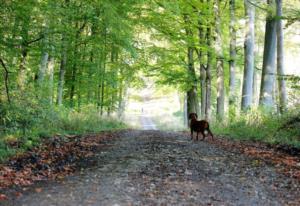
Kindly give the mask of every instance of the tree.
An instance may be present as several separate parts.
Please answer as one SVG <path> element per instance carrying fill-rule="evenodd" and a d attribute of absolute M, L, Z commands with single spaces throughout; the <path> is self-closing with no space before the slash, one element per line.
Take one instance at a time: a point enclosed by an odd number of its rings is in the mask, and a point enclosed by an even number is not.
<path fill-rule="evenodd" d="M 199 12 L 198 29 L 199 48 L 198 55 L 198 59 L 200 63 L 199 69 L 200 73 L 200 79 L 201 99 L 201 117 L 204 118 L 205 118 L 206 97 L 206 85 L 205 81 L 206 77 L 206 70 L 204 58 L 205 39 L 205 19 L 204 12 L 201 11 Z M 205 1 L 201 0 L 202 5 L 205 3 L 203 2 Z"/>
<path fill-rule="evenodd" d="M 199 114 L 199 107 L 197 95 L 196 78 L 194 63 L 194 51 L 192 37 L 192 32 L 190 27 L 190 23 L 189 16 L 188 17 L 185 13 L 183 17 L 186 25 L 185 27 L 187 40 L 187 53 L 188 69 L 188 73 L 190 77 L 191 83 L 190 89 L 187 92 L 187 108 L 188 114 L 193 113 L 195 113 Z"/>
<path fill-rule="evenodd" d="M 220 0 L 215 0 L 214 3 L 214 9 L 216 16 L 216 27 L 215 25 L 216 39 L 215 47 L 216 53 L 216 60 L 217 66 L 216 64 L 217 74 L 217 116 L 221 121 L 224 117 L 224 113 L 225 113 L 224 109 L 225 105 L 225 95 L 224 74 L 224 59 L 222 45 L 221 23 L 220 14 Z"/>
<path fill-rule="evenodd" d="M 229 4 L 230 6 L 230 28 L 229 28 L 231 36 L 230 37 L 230 51 L 229 70 L 229 103 L 230 105 L 234 105 L 235 101 L 235 84 L 236 56 L 236 20 L 235 13 L 236 11 L 235 0 L 230 0 Z"/>
<path fill-rule="evenodd" d="M 279 108 L 281 113 L 285 112 L 287 101 L 286 87 L 284 77 L 284 55 L 283 40 L 283 36 L 282 17 L 282 0 L 276 0 L 276 14 L 278 19 L 277 22 L 277 31 L 276 29 L 277 35 L 277 70 L 278 80 L 279 100 Z"/>
<path fill-rule="evenodd" d="M 244 73 L 243 84 L 242 95 L 241 110 L 245 110 L 250 107 L 252 103 L 253 85 L 254 62 L 254 40 L 255 42 L 254 32 L 255 14 L 255 10 L 253 5 L 247 0 L 244 1 L 244 2 L 246 18 L 246 32 L 244 46 Z"/>
<path fill-rule="evenodd" d="M 261 83 L 259 104 L 265 107 L 269 107 L 269 108 L 273 106 L 273 100 L 272 95 L 274 87 L 274 81 L 275 65 L 276 43 L 276 20 L 274 15 L 275 13 L 274 11 L 275 7 L 274 0 L 268 0 L 269 9 L 266 21 L 265 34 L 264 48 L 263 61 L 262 74 Z"/>

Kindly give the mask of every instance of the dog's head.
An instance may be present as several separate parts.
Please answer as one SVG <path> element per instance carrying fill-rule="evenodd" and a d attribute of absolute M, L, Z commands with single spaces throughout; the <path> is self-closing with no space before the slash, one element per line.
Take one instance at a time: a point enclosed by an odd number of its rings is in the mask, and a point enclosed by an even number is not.
<path fill-rule="evenodd" d="M 190 113 L 189 115 L 189 119 L 194 119 L 195 121 L 198 117 L 196 113 Z"/>

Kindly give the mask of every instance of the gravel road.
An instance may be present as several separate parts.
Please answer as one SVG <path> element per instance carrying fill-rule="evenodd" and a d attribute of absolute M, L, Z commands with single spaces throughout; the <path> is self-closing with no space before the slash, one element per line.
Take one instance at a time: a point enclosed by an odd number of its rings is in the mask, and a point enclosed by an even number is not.
<path fill-rule="evenodd" d="M 220 149 L 205 141 L 192 141 L 184 134 L 172 132 L 133 130 L 125 130 L 116 133 L 117 139 L 106 143 L 108 147 L 99 151 L 93 159 L 82 163 L 82 169 L 73 175 L 58 181 L 51 181 L 41 182 L 29 187 L 19 195 L 6 202 L 0 202 L 3 205 L 42 206 L 59 205 L 63 206 L 116 205 L 273 205 L 300 205 L 299 182 L 277 173 L 274 167 L 263 163 L 258 164 L 256 160 Z"/>

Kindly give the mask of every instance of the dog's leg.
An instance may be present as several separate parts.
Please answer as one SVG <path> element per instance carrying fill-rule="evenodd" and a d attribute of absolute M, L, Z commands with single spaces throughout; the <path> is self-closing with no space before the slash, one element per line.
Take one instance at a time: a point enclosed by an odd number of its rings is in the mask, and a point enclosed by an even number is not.
<path fill-rule="evenodd" d="M 193 140 L 193 130 L 191 128 L 191 140 Z"/>
<path fill-rule="evenodd" d="M 198 138 L 199 132 L 197 132 L 196 140 L 198 141 Z"/>
<path fill-rule="evenodd" d="M 202 136 L 202 142 L 205 138 L 205 135 L 204 131 L 201 132 Z"/>
<path fill-rule="evenodd" d="M 213 141 L 214 139 L 214 137 L 212 133 L 209 128 L 207 130 L 210 135 L 212 138 Z"/>

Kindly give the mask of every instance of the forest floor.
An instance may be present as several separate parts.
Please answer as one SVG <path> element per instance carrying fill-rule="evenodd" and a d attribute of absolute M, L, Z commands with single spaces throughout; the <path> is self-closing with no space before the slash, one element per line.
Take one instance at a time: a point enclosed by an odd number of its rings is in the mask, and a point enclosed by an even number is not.
<path fill-rule="evenodd" d="M 71 136 L 63 138 L 54 138 L 46 142 L 39 148 L 32 150 L 21 156 L 10 160 L 7 164 L 0 167 L 0 200 L 0 205 L 22 205 L 27 206 L 60 205 L 71 206 L 82 205 L 86 206 L 93 205 L 237 205 L 300 205 L 300 163 L 299 156 L 292 156 L 272 148 L 254 143 L 233 142 L 222 138 L 217 138 L 213 141 L 209 138 L 204 141 L 192 141 L 186 132 L 167 132 L 151 130 L 122 130 L 113 132 L 108 132 L 83 136 Z M 150 121 L 144 120 L 148 126 Z"/>

